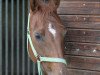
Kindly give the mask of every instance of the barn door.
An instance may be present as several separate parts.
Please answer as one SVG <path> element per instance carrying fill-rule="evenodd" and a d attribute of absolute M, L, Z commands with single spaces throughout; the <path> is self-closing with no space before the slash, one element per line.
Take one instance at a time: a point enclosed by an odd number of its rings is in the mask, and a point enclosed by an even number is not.
<path fill-rule="evenodd" d="M 65 39 L 65 56 L 68 62 L 67 70 L 68 75 L 100 75 L 100 0 L 61 0 L 61 4 L 59 9 L 58 12 L 67 30 L 68 30 Z"/>

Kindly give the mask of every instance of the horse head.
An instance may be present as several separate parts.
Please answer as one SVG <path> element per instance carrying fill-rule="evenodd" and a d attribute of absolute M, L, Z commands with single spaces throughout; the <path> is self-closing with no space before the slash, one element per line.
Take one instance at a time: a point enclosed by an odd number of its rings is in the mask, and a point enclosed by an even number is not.
<path fill-rule="evenodd" d="M 30 32 L 30 36 L 35 49 L 39 56 L 43 57 L 58 58 L 64 58 L 64 34 L 66 31 L 58 15 L 57 14 L 57 9 L 60 3 L 60 0 L 30 0 L 30 24 L 29 28 Z M 62 63 L 50 62 L 41 62 L 43 71 L 45 75 L 66 75 L 66 65 Z M 37 62 L 38 58 L 37 59 L 34 55 L 34 53 L 29 43 L 28 44 L 28 52 L 33 62 Z"/>

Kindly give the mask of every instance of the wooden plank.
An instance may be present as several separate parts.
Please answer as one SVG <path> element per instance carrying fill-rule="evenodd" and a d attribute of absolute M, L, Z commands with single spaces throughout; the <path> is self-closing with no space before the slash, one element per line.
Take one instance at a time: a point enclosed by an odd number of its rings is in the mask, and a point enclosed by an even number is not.
<path fill-rule="evenodd" d="M 70 28 L 89 28 L 96 29 L 100 29 L 100 15 L 60 15 L 60 17 L 65 27 Z"/>
<path fill-rule="evenodd" d="M 60 15 L 60 17 L 63 22 L 100 22 L 100 15 Z M 100 24 L 100 23 L 99 23 L 99 24 Z"/>
<path fill-rule="evenodd" d="M 100 22 L 69 22 L 65 21 L 67 22 L 63 21 L 64 26 L 67 28 L 82 28 L 86 29 L 84 28 L 89 29 L 100 29 Z"/>
<path fill-rule="evenodd" d="M 65 45 L 65 54 L 71 55 L 75 55 L 88 56 L 93 56 L 100 57 L 100 44 L 96 44 L 86 43 L 82 43 L 70 42 L 66 42 Z"/>
<path fill-rule="evenodd" d="M 100 1 L 98 2 L 93 2 L 89 1 L 91 2 L 83 1 L 85 2 L 81 1 L 76 1 L 70 2 L 66 1 L 62 1 L 60 4 L 60 7 L 78 7 L 76 8 L 80 7 L 79 8 L 85 7 L 84 8 L 88 7 L 89 8 L 100 8 Z"/>
<path fill-rule="evenodd" d="M 72 15 L 77 14 L 82 14 L 80 15 L 87 14 L 85 15 L 92 14 L 90 15 L 95 14 L 96 14 L 100 15 L 100 8 L 83 8 L 85 7 L 81 8 L 76 8 L 74 7 L 70 8 L 72 7 L 66 8 L 68 7 L 62 7 L 64 8 L 59 8 L 58 10 L 58 14 L 67 14 L 68 16 L 68 14 Z"/>
<path fill-rule="evenodd" d="M 89 57 L 75 56 L 66 55 L 66 60 L 67 58 L 68 63 L 67 67 L 70 68 L 82 69 L 89 70 L 100 71 L 100 58 Z"/>
<path fill-rule="evenodd" d="M 100 2 L 100 0 L 60 0 L 63 1 L 80 1 L 85 2 L 83 1 L 92 2 Z"/>
<path fill-rule="evenodd" d="M 67 29 L 67 32 L 65 37 L 65 41 L 68 42 L 85 42 L 96 43 L 100 43 L 100 30 L 96 30 L 86 29 Z"/>
<path fill-rule="evenodd" d="M 58 14 L 100 14 L 100 2 L 80 2 L 76 1 L 78 2 L 74 1 L 75 2 L 62 1 L 60 4 L 60 6 L 58 10 Z"/>
<path fill-rule="evenodd" d="M 66 34 L 65 42 L 78 42 L 91 43 L 100 43 L 100 37 L 90 36 L 72 36 L 74 35 L 68 36 Z"/>
<path fill-rule="evenodd" d="M 100 30 L 96 30 L 88 29 L 67 29 L 67 31 L 66 35 L 81 36 L 95 36 L 96 38 L 96 36 L 100 37 Z"/>
<path fill-rule="evenodd" d="M 81 70 L 75 69 L 67 69 L 67 75 L 100 75 L 100 72 L 94 71 Z"/>

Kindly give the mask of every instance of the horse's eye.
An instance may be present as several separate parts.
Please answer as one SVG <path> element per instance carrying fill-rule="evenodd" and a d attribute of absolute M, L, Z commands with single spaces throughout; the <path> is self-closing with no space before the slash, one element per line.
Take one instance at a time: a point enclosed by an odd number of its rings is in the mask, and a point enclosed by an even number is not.
<path fill-rule="evenodd" d="M 38 41 L 42 41 L 43 39 L 41 34 L 40 33 L 36 33 L 35 36 L 35 37 Z"/>

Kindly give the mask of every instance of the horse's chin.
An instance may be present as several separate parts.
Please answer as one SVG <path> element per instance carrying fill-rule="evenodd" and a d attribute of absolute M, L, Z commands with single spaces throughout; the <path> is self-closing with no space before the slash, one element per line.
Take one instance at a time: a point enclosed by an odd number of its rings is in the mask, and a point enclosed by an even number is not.
<path fill-rule="evenodd" d="M 57 72 L 48 72 L 48 74 L 46 75 L 67 75 L 66 71 L 61 71 L 63 72 L 59 71 Z"/>
<path fill-rule="evenodd" d="M 63 66 L 55 67 L 56 68 L 52 67 L 56 70 L 48 71 L 43 75 L 67 75 L 67 70 L 66 65 L 61 65 Z"/>

